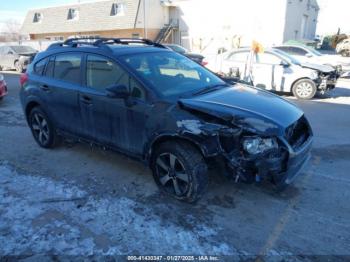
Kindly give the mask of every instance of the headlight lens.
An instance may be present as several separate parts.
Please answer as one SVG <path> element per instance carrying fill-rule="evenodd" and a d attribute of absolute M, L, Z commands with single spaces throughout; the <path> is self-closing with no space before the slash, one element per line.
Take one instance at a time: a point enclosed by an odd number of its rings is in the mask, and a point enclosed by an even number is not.
<path fill-rule="evenodd" d="M 316 71 L 312 71 L 310 76 L 312 80 L 313 79 L 317 79 L 319 76 L 318 72 Z"/>
<path fill-rule="evenodd" d="M 243 147 L 246 152 L 253 155 L 259 154 L 264 152 L 268 150 L 278 148 L 278 144 L 276 139 L 274 138 L 268 138 L 252 137 L 248 137 L 243 140 Z"/>

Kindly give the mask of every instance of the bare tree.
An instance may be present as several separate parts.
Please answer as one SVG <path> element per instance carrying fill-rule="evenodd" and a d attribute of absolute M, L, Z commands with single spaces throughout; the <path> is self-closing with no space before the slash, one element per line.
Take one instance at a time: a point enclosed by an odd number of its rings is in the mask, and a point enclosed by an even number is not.
<path fill-rule="evenodd" d="M 20 29 L 21 25 L 17 20 L 13 19 L 9 19 L 4 23 L 3 32 L 5 37 L 7 41 L 19 41 L 20 39 Z"/>

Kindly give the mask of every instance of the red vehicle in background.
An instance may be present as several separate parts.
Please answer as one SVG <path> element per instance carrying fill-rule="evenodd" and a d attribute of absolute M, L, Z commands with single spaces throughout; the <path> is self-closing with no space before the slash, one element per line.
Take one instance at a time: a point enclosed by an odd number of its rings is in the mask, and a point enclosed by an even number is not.
<path fill-rule="evenodd" d="M 5 81 L 3 75 L 0 74 L 0 100 L 2 100 L 2 99 L 6 94 L 7 96 L 7 86 Z"/>

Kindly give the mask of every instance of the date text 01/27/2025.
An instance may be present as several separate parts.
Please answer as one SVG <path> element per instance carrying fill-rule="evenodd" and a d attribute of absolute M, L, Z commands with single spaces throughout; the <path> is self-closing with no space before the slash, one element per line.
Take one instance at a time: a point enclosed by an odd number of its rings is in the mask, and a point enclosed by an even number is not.
<path fill-rule="evenodd" d="M 220 259 L 216 256 L 208 256 L 202 255 L 204 256 L 127 256 L 127 260 L 130 261 L 217 261 Z"/>

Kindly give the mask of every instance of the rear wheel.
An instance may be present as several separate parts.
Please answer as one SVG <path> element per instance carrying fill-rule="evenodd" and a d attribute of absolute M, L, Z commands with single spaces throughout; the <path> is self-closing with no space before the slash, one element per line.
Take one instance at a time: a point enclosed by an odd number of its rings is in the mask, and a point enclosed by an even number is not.
<path fill-rule="evenodd" d="M 312 99 L 315 95 L 317 90 L 316 85 L 312 80 L 308 79 L 303 79 L 299 80 L 293 85 L 292 90 L 294 96 L 299 99 L 303 99 L 305 100 Z"/>
<path fill-rule="evenodd" d="M 59 137 L 58 137 L 52 124 L 45 112 L 39 107 L 34 107 L 31 111 L 28 118 L 29 125 L 33 134 L 34 138 L 39 145 L 40 146 L 44 148 L 52 148 L 56 146 L 59 140 Z"/>
<path fill-rule="evenodd" d="M 199 199 L 206 190 L 208 182 L 207 165 L 202 155 L 195 147 L 188 143 L 184 142 L 167 142 L 162 144 L 157 148 L 151 163 L 154 179 L 160 190 L 176 198 L 176 199 L 188 202 L 194 202 Z"/>

